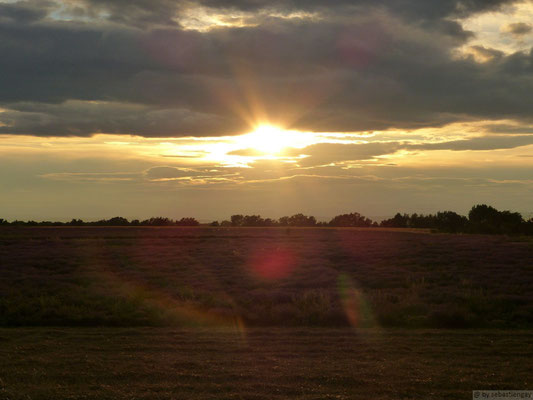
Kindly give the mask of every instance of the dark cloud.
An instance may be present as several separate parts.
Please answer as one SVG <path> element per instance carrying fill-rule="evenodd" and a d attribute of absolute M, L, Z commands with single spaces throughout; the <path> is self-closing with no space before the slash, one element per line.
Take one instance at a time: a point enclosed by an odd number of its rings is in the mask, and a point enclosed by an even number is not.
<path fill-rule="evenodd" d="M 515 36 L 519 37 L 527 34 L 531 32 L 532 32 L 533 28 L 531 24 L 526 23 L 522 22 L 519 22 L 515 23 L 511 23 L 504 27 L 504 31 L 510 33 Z"/>
<path fill-rule="evenodd" d="M 498 134 L 524 134 L 533 135 L 533 126 L 522 125 L 516 126 L 518 125 L 500 124 L 489 124 L 483 128 L 488 132 Z"/>
<path fill-rule="evenodd" d="M 62 104 L 20 103 L 13 104 L 10 110 L 0 113 L 0 133 L 21 134 L 41 136 L 87 136 L 97 133 L 131 134 L 143 136 L 170 137 L 177 135 L 199 135 L 231 133 L 243 128 L 240 121 L 231 121 L 223 116 L 206 114 L 183 108 L 167 108 L 121 103 L 99 102 L 68 101 Z"/>
<path fill-rule="evenodd" d="M 469 48 L 473 55 L 474 55 L 481 58 L 482 59 L 486 60 L 486 61 L 495 59 L 500 59 L 504 56 L 504 52 L 500 51 L 496 49 L 486 47 L 478 45 L 474 45 Z"/>
<path fill-rule="evenodd" d="M 168 0 L 93 0 L 84 0 L 83 3 L 92 14 L 99 12 L 105 12 L 108 16 L 108 20 L 117 23 L 139 27 L 145 27 L 155 25 L 177 26 L 178 24 L 175 19 L 180 3 L 184 3 L 184 1 Z"/>
<path fill-rule="evenodd" d="M 347 131 L 434 126 L 466 119 L 531 119 L 533 54 L 518 53 L 508 56 L 486 49 L 493 59 L 485 64 L 452 58 L 452 50 L 466 41 L 470 34 L 449 19 L 501 6 L 506 1 L 432 1 L 406 0 L 401 2 L 339 1 L 325 2 L 311 1 L 202 1 L 212 12 L 272 10 L 272 14 L 299 10 L 322 13 L 319 19 L 285 19 L 258 13 L 258 26 L 219 29 L 203 32 L 183 30 L 179 23 L 183 13 L 192 3 L 166 0 L 150 1 L 146 0 L 126 1 L 81 0 L 68 2 L 64 11 L 74 19 L 70 21 L 54 19 L 53 2 L 22 2 L 0 5 L 0 88 L 0 107 L 7 110 L 0 114 L 0 132 L 43 135 L 88 135 L 96 132 L 131 133 L 147 136 L 213 135 L 246 132 L 261 117 L 291 128 L 321 131 Z"/>
<path fill-rule="evenodd" d="M 454 16 L 463 16 L 478 12 L 497 8 L 506 3 L 511 1 L 503 0 L 404 0 L 401 1 L 393 0 L 380 1 L 378 6 L 389 9 L 396 13 L 420 20 L 421 19 L 443 20 L 447 17 Z M 199 0 L 198 3 L 212 8 L 233 9 L 248 11 L 254 11 L 265 9 L 303 10 L 326 9 L 335 9 L 349 6 L 353 7 L 360 6 L 376 6 L 376 2 L 371 0 L 331 0 L 327 2 L 320 0 Z"/>
<path fill-rule="evenodd" d="M 233 12 L 237 11 L 252 13 L 269 11 L 274 12 L 319 12 L 337 16 L 345 15 L 346 11 L 352 9 L 362 9 L 370 7 L 389 10 L 395 14 L 417 22 L 426 21 L 444 21 L 451 17 L 463 17 L 471 14 L 489 10 L 496 9 L 504 4 L 514 2 L 510 0 L 388 0 L 377 3 L 371 0 L 331 0 L 327 2 L 319 0 L 183 0 L 79 0 L 67 2 L 69 12 L 81 15 L 92 16 L 104 14 L 109 21 L 136 26 L 144 26 L 156 24 L 163 24 L 174 25 L 182 16 L 182 10 L 197 6 L 206 7 L 208 12 Z"/>
<path fill-rule="evenodd" d="M 0 24 L 31 23 L 43 19 L 48 14 L 51 3 L 43 1 L 39 2 L 21 1 L 16 3 L 0 3 Z"/>
<path fill-rule="evenodd" d="M 479 137 L 465 140 L 460 140 L 431 144 L 411 145 L 406 147 L 406 149 L 442 150 L 464 151 L 467 150 L 482 151 L 504 149 L 510 149 L 529 145 L 533 145 L 533 135 L 507 136 L 488 135 L 488 136 Z"/>

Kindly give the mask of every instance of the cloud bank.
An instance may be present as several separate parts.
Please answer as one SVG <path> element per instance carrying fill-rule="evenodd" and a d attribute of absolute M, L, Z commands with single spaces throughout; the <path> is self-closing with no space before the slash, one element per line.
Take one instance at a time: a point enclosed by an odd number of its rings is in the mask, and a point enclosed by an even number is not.
<path fill-rule="evenodd" d="M 468 44 L 476 33 L 464 29 L 460 21 L 477 15 L 511 6 L 514 1 L 433 1 L 411 0 L 399 2 L 343 1 L 320 2 L 316 1 L 239 1 L 101 0 L 41 1 L 0 2 L 0 109 L 0 133 L 48 136 L 87 136 L 97 133 L 133 134 L 149 137 L 211 136 L 248 132 L 258 123 L 266 120 L 288 128 L 311 131 L 350 132 L 391 128 L 411 129 L 468 120 L 505 119 L 531 122 L 533 52 L 497 53 L 488 45 L 473 51 L 483 55 L 486 63 L 473 56 L 457 57 L 456 50 Z M 514 35 L 527 35 L 527 25 L 514 23 L 507 26 Z"/>

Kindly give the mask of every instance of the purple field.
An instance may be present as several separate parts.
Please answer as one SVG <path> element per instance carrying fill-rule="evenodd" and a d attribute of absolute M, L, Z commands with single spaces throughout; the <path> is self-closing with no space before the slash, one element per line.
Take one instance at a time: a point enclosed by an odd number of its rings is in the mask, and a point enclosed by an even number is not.
<path fill-rule="evenodd" d="M 369 229 L 227 228 L 127 228 L 4 228 L 0 232 L 0 399 L 288 399 L 370 399 L 471 398 L 473 389 L 525 389 L 531 387 L 530 358 L 533 351 L 532 317 L 533 245 L 531 241 L 500 236 L 434 234 L 422 231 Z"/>
<path fill-rule="evenodd" d="M 314 228 L 129 228 L 5 228 L 0 230 L 0 325 L 9 326 L 103 326 L 233 326 L 323 326 L 461 328 L 525 328 L 533 325 L 533 242 L 499 236 L 435 234 L 422 231 Z"/>

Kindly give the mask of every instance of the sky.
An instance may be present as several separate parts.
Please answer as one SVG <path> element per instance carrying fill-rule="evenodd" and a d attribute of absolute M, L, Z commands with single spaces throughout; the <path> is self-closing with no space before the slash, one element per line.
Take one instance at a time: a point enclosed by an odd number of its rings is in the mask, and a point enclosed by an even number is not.
<path fill-rule="evenodd" d="M 410 0 L 377 2 L 366 0 L 31 0 L 0 0 L 0 218 L 45 220 L 98 219 L 119 216 L 134 218 L 194 216 L 202 221 L 227 219 L 233 214 L 257 214 L 275 218 L 300 212 L 325 220 L 342 213 L 357 212 L 377 219 L 400 212 L 430 213 L 448 209 L 464 214 L 475 204 L 482 203 L 531 215 L 533 206 L 533 1 L 493 0 Z"/>

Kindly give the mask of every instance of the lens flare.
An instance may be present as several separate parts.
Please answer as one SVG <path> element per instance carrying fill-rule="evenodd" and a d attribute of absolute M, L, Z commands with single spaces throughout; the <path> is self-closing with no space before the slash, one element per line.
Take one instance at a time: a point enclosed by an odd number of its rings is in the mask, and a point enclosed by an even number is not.
<path fill-rule="evenodd" d="M 355 328 L 372 327 L 377 327 L 376 321 L 371 308 L 365 298 L 363 293 L 346 274 L 340 274 L 338 278 L 338 282 L 339 296 L 347 319 L 351 326 Z"/>
<path fill-rule="evenodd" d="M 244 339 L 246 335 L 244 322 L 239 314 L 235 310 L 225 309 L 208 308 L 183 291 L 175 290 L 171 287 L 163 288 L 138 278 L 136 274 L 126 273 L 130 269 L 134 269 L 142 267 L 136 263 L 143 260 L 148 265 L 151 261 L 149 256 L 144 255 L 135 262 L 126 258 L 123 254 L 111 251 L 104 247 L 90 247 L 86 249 L 85 262 L 87 276 L 94 282 L 99 282 L 97 289 L 102 297 L 115 299 L 116 303 L 112 317 L 117 318 L 120 324 L 122 318 L 145 318 L 147 323 L 158 325 L 170 325 L 184 327 L 212 327 L 223 328 L 238 335 Z M 145 242 L 141 239 L 138 245 L 139 254 L 130 254 L 132 258 L 146 252 L 153 244 L 149 239 Z M 228 295 L 218 294 L 223 296 L 226 303 L 234 303 Z"/>
<path fill-rule="evenodd" d="M 296 266 L 296 261 L 293 253 L 289 249 L 277 247 L 278 248 L 263 248 L 255 250 L 250 257 L 249 267 L 252 274 L 262 279 L 269 280 L 276 280 L 284 278 L 290 275 L 294 270 Z"/>

